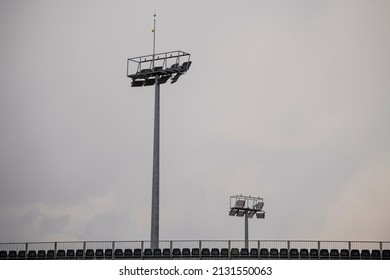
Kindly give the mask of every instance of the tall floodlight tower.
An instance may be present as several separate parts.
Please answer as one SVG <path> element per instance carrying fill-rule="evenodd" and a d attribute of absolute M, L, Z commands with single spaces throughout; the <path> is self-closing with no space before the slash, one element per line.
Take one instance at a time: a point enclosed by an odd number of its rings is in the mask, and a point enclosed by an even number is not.
<path fill-rule="evenodd" d="M 245 217 L 245 248 L 249 248 L 249 237 L 248 222 L 248 218 L 252 218 L 255 214 L 258 219 L 265 219 L 265 213 L 262 209 L 264 205 L 263 198 L 257 197 L 239 195 L 235 195 L 230 197 L 230 207 L 229 216 Z"/>
<path fill-rule="evenodd" d="M 179 50 L 160 53 L 155 53 L 156 23 L 156 16 L 154 13 L 153 44 L 153 54 L 130 58 L 127 61 L 127 77 L 132 79 L 131 87 L 155 86 L 154 122 L 153 164 L 152 187 L 152 199 L 151 222 L 151 249 L 159 248 L 159 147 L 160 125 L 160 85 L 165 83 L 170 79 L 172 84 L 176 82 L 181 76 L 187 72 L 192 62 L 190 60 L 190 54 Z"/>

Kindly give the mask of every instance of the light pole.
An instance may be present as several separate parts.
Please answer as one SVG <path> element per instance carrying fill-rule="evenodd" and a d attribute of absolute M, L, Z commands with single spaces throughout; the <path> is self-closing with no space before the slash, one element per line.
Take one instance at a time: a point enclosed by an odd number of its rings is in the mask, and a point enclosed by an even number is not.
<path fill-rule="evenodd" d="M 191 65 L 190 54 L 182 51 L 172 51 L 155 54 L 155 44 L 156 22 L 154 14 L 153 45 L 153 54 L 130 58 L 127 61 L 127 76 L 132 79 L 131 87 L 135 87 L 150 86 L 155 85 L 154 128 L 153 159 L 152 192 L 151 227 L 151 249 L 159 248 L 159 151 L 160 117 L 160 85 L 165 83 L 171 78 L 171 83 L 175 83 L 182 75 L 186 73 Z"/>
<path fill-rule="evenodd" d="M 253 218 L 255 214 L 258 219 L 265 219 L 265 213 L 262 209 L 264 205 L 263 198 L 257 197 L 239 195 L 235 195 L 230 197 L 230 208 L 229 215 L 231 216 L 244 217 L 245 219 L 244 236 L 245 234 L 245 248 L 249 248 L 249 228 L 248 223 L 249 218 Z"/>

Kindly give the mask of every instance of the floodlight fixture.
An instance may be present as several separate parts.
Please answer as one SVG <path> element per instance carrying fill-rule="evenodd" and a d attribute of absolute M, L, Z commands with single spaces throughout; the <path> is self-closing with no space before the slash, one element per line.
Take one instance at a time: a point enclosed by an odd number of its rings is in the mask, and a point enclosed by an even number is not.
<path fill-rule="evenodd" d="M 238 209 L 237 216 L 238 217 L 242 217 L 246 214 L 246 210 L 244 210 L 240 209 L 239 211 Z"/>
<path fill-rule="evenodd" d="M 253 218 L 254 214 L 255 216 L 256 211 L 254 210 L 250 210 L 248 213 L 248 218 Z"/>
<path fill-rule="evenodd" d="M 245 205 L 245 200 L 237 200 L 235 206 L 235 207 L 239 208 L 243 208 Z"/>
<path fill-rule="evenodd" d="M 231 216 L 235 216 L 237 214 L 238 210 L 239 209 L 234 208 L 230 210 L 229 215 Z"/>
<path fill-rule="evenodd" d="M 263 198 L 259 197 L 246 196 L 240 195 L 230 196 L 230 209 L 229 214 L 230 216 L 245 217 L 245 247 L 249 249 L 248 228 L 248 219 L 254 217 L 255 214 L 258 219 L 265 219 L 265 213 L 262 209 L 264 205 Z"/>
<path fill-rule="evenodd" d="M 164 84 L 171 78 L 171 83 L 175 83 L 183 75 L 188 71 L 192 63 L 190 59 L 190 54 L 179 50 L 160 53 L 156 53 L 155 49 L 156 21 L 156 14 L 154 14 L 153 43 L 153 54 L 135 57 L 127 59 L 127 77 L 132 80 L 131 85 L 133 87 L 155 86 L 154 134 L 153 151 L 152 193 L 151 230 L 151 249 L 155 249 L 159 247 L 159 161 L 160 115 L 160 84 Z"/>
<path fill-rule="evenodd" d="M 259 219 L 264 219 L 265 217 L 265 212 L 261 211 L 263 212 L 258 212 L 256 213 L 256 217 Z"/>

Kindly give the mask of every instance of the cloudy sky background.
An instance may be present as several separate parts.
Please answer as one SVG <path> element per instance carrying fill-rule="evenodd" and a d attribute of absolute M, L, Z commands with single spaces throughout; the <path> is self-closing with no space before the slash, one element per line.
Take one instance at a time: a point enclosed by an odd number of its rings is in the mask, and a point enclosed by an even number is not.
<path fill-rule="evenodd" d="M 156 51 L 182 50 L 190 53 L 193 63 L 189 72 L 174 85 L 168 84 L 161 86 L 160 225 L 160 240 L 244 239 L 244 219 L 228 216 L 229 196 L 237 194 L 263 196 L 265 202 L 266 220 L 250 220 L 250 239 L 357 240 L 390 240 L 390 36 L 390 3 L 386 1 L 313 1 L 309 0 L 241 1 L 2 1 L 0 8 L 0 242 L 99 240 L 149 240 L 152 173 L 154 87 L 132 88 L 126 73 L 126 58 L 152 53 L 153 12 L 157 13 Z"/>

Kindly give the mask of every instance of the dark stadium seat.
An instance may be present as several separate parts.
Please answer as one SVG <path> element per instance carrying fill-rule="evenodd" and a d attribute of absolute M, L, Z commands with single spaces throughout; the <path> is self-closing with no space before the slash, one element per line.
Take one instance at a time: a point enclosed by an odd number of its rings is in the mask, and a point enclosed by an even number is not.
<path fill-rule="evenodd" d="M 56 258 L 55 257 L 55 251 L 53 250 L 48 250 L 46 254 L 46 258 L 51 260 L 52 259 Z"/>
<path fill-rule="evenodd" d="M 388 249 L 386 249 L 382 251 L 382 260 L 390 260 L 390 250 Z"/>
<path fill-rule="evenodd" d="M 8 259 L 8 256 L 7 251 L 0 251 L 0 260 L 4 260 Z"/>
<path fill-rule="evenodd" d="M 123 253 L 122 249 L 118 249 L 121 251 L 117 251 L 116 255 L 117 254 L 119 257 L 120 255 L 122 250 L 123 256 L 122 254 L 122 258 L 126 259 L 130 259 L 133 258 L 133 253 L 132 249 L 128 248 L 126 248 Z"/>
<path fill-rule="evenodd" d="M 192 248 L 191 253 L 191 258 L 195 259 L 199 259 L 200 257 L 200 249 L 198 248 Z"/>
<path fill-rule="evenodd" d="M 18 260 L 25 260 L 26 258 L 26 251 L 25 250 L 21 250 L 19 251 L 18 252 Z"/>
<path fill-rule="evenodd" d="M 13 260 L 17 259 L 17 252 L 14 250 L 12 250 L 8 252 L 8 259 Z"/>
<path fill-rule="evenodd" d="M 37 259 L 37 252 L 34 250 L 29 250 L 27 254 L 27 259 L 29 260 L 33 260 Z"/>
<path fill-rule="evenodd" d="M 340 252 L 340 259 L 350 259 L 350 257 L 349 250 L 347 249 L 341 249 Z"/>
<path fill-rule="evenodd" d="M 146 259 L 151 259 L 153 257 L 153 253 L 152 249 L 148 248 L 146 248 L 144 249 L 143 258 Z"/>
<path fill-rule="evenodd" d="M 189 259 L 191 256 L 191 250 L 188 248 L 183 248 L 182 251 L 182 258 L 187 259 Z"/>
<path fill-rule="evenodd" d="M 371 259 L 375 260 L 379 260 L 381 259 L 381 255 L 380 250 L 376 249 L 375 249 L 371 251 Z"/>
<path fill-rule="evenodd" d="M 320 252 L 320 259 L 329 259 L 329 250 L 327 249 L 321 249 Z"/>
<path fill-rule="evenodd" d="M 211 258 L 214 259 L 219 259 L 220 257 L 220 252 L 219 248 L 212 248 L 211 251 Z"/>
<path fill-rule="evenodd" d="M 360 251 L 357 249 L 352 249 L 350 253 L 350 258 L 353 260 L 359 260 L 360 258 Z"/>
<path fill-rule="evenodd" d="M 279 252 L 279 258 L 282 259 L 288 259 L 289 255 L 288 254 L 288 249 L 286 248 L 281 248 Z"/>
<path fill-rule="evenodd" d="M 133 250 L 133 258 L 137 259 L 141 259 L 142 257 L 142 250 L 139 248 L 137 248 Z"/>
<path fill-rule="evenodd" d="M 103 249 L 96 249 L 95 252 L 95 258 L 98 259 L 103 259 L 104 257 L 104 253 Z"/>
<path fill-rule="evenodd" d="M 75 250 L 73 249 L 68 249 L 66 252 L 66 258 L 69 259 L 75 259 Z"/>
<path fill-rule="evenodd" d="M 118 248 L 114 250 L 114 258 L 117 259 L 122 259 L 124 256 L 123 249 L 119 248 Z M 130 255 L 132 256 L 132 250 Z M 132 249 L 127 249 L 130 250 Z"/>
<path fill-rule="evenodd" d="M 249 252 L 250 258 L 253 259 L 258 259 L 259 257 L 259 252 L 258 248 L 251 248 Z"/>
<path fill-rule="evenodd" d="M 58 252 L 57 253 L 56 258 L 59 259 L 64 259 L 66 258 L 66 254 L 65 250 L 61 249 L 56 251 Z"/>
<path fill-rule="evenodd" d="M 309 252 L 310 258 L 311 259 L 317 259 L 319 258 L 319 254 L 318 249 L 314 248 L 313 248 L 311 249 L 310 250 L 310 254 Z"/>
<path fill-rule="evenodd" d="M 210 249 L 208 248 L 202 248 L 201 251 L 201 258 L 204 259 L 210 259 L 211 255 Z"/>
<path fill-rule="evenodd" d="M 165 259 L 170 259 L 171 257 L 171 249 L 169 248 L 164 248 L 162 252 L 162 258 Z"/>
<path fill-rule="evenodd" d="M 268 249 L 269 248 L 261 248 L 260 251 L 260 259 L 269 259 L 270 257 L 270 253 Z"/>
<path fill-rule="evenodd" d="M 37 257 L 37 259 L 41 260 L 46 259 L 46 251 L 44 250 L 38 250 Z"/>
<path fill-rule="evenodd" d="M 220 258 L 223 259 L 229 259 L 229 249 L 227 248 L 222 248 L 220 251 Z"/>
<path fill-rule="evenodd" d="M 104 255 L 105 259 L 112 259 L 113 257 L 113 250 L 108 248 L 106 250 L 105 248 Z"/>
<path fill-rule="evenodd" d="M 239 250 L 238 248 L 232 248 L 230 252 L 230 258 L 233 259 L 238 259 L 240 257 Z"/>
<path fill-rule="evenodd" d="M 153 258 L 156 259 L 161 259 L 162 257 L 162 252 L 160 248 L 154 248 L 153 251 Z"/>
<path fill-rule="evenodd" d="M 340 257 L 339 250 L 337 249 L 331 249 L 330 252 L 330 259 L 336 260 L 334 259 L 340 259 Z"/>
<path fill-rule="evenodd" d="M 278 259 L 279 257 L 279 253 L 278 249 L 274 248 L 271 248 L 270 251 L 270 258 L 273 259 Z"/>
<path fill-rule="evenodd" d="M 82 249 L 77 249 L 76 252 L 76 259 L 84 259 L 84 250 Z"/>
<path fill-rule="evenodd" d="M 240 251 L 240 259 L 249 259 L 249 249 L 247 248 L 241 248 Z"/>
<path fill-rule="evenodd" d="M 289 256 L 290 259 L 299 259 L 299 253 L 298 249 L 294 248 L 292 249 L 290 249 Z"/>
<path fill-rule="evenodd" d="M 371 254 L 369 250 L 367 249 L 363 249 L 361 252 L 361 259 L 364 260 L 370 260 L 371 258 Z"/>
<path fill-rule="evenodd" d="M 309 257 L 309 253 L 308 249 L 304 248 L 302 248 L 301 247 L 300 252 L 299 254 L 301 259 L 308 259 Z"/>
<path fill-rule="evenodd" d="M 85 259 L 94 259 L 95 257 L 95 253 L 93 249 L 87 249 L 85 253 Z"/>
<path fill-rule="evenodd" d="M 175 259 L 180 259 L 181 257 L 181 250 L 178 248 L 173 248 L 172 253 L 172 258 Z"/>

